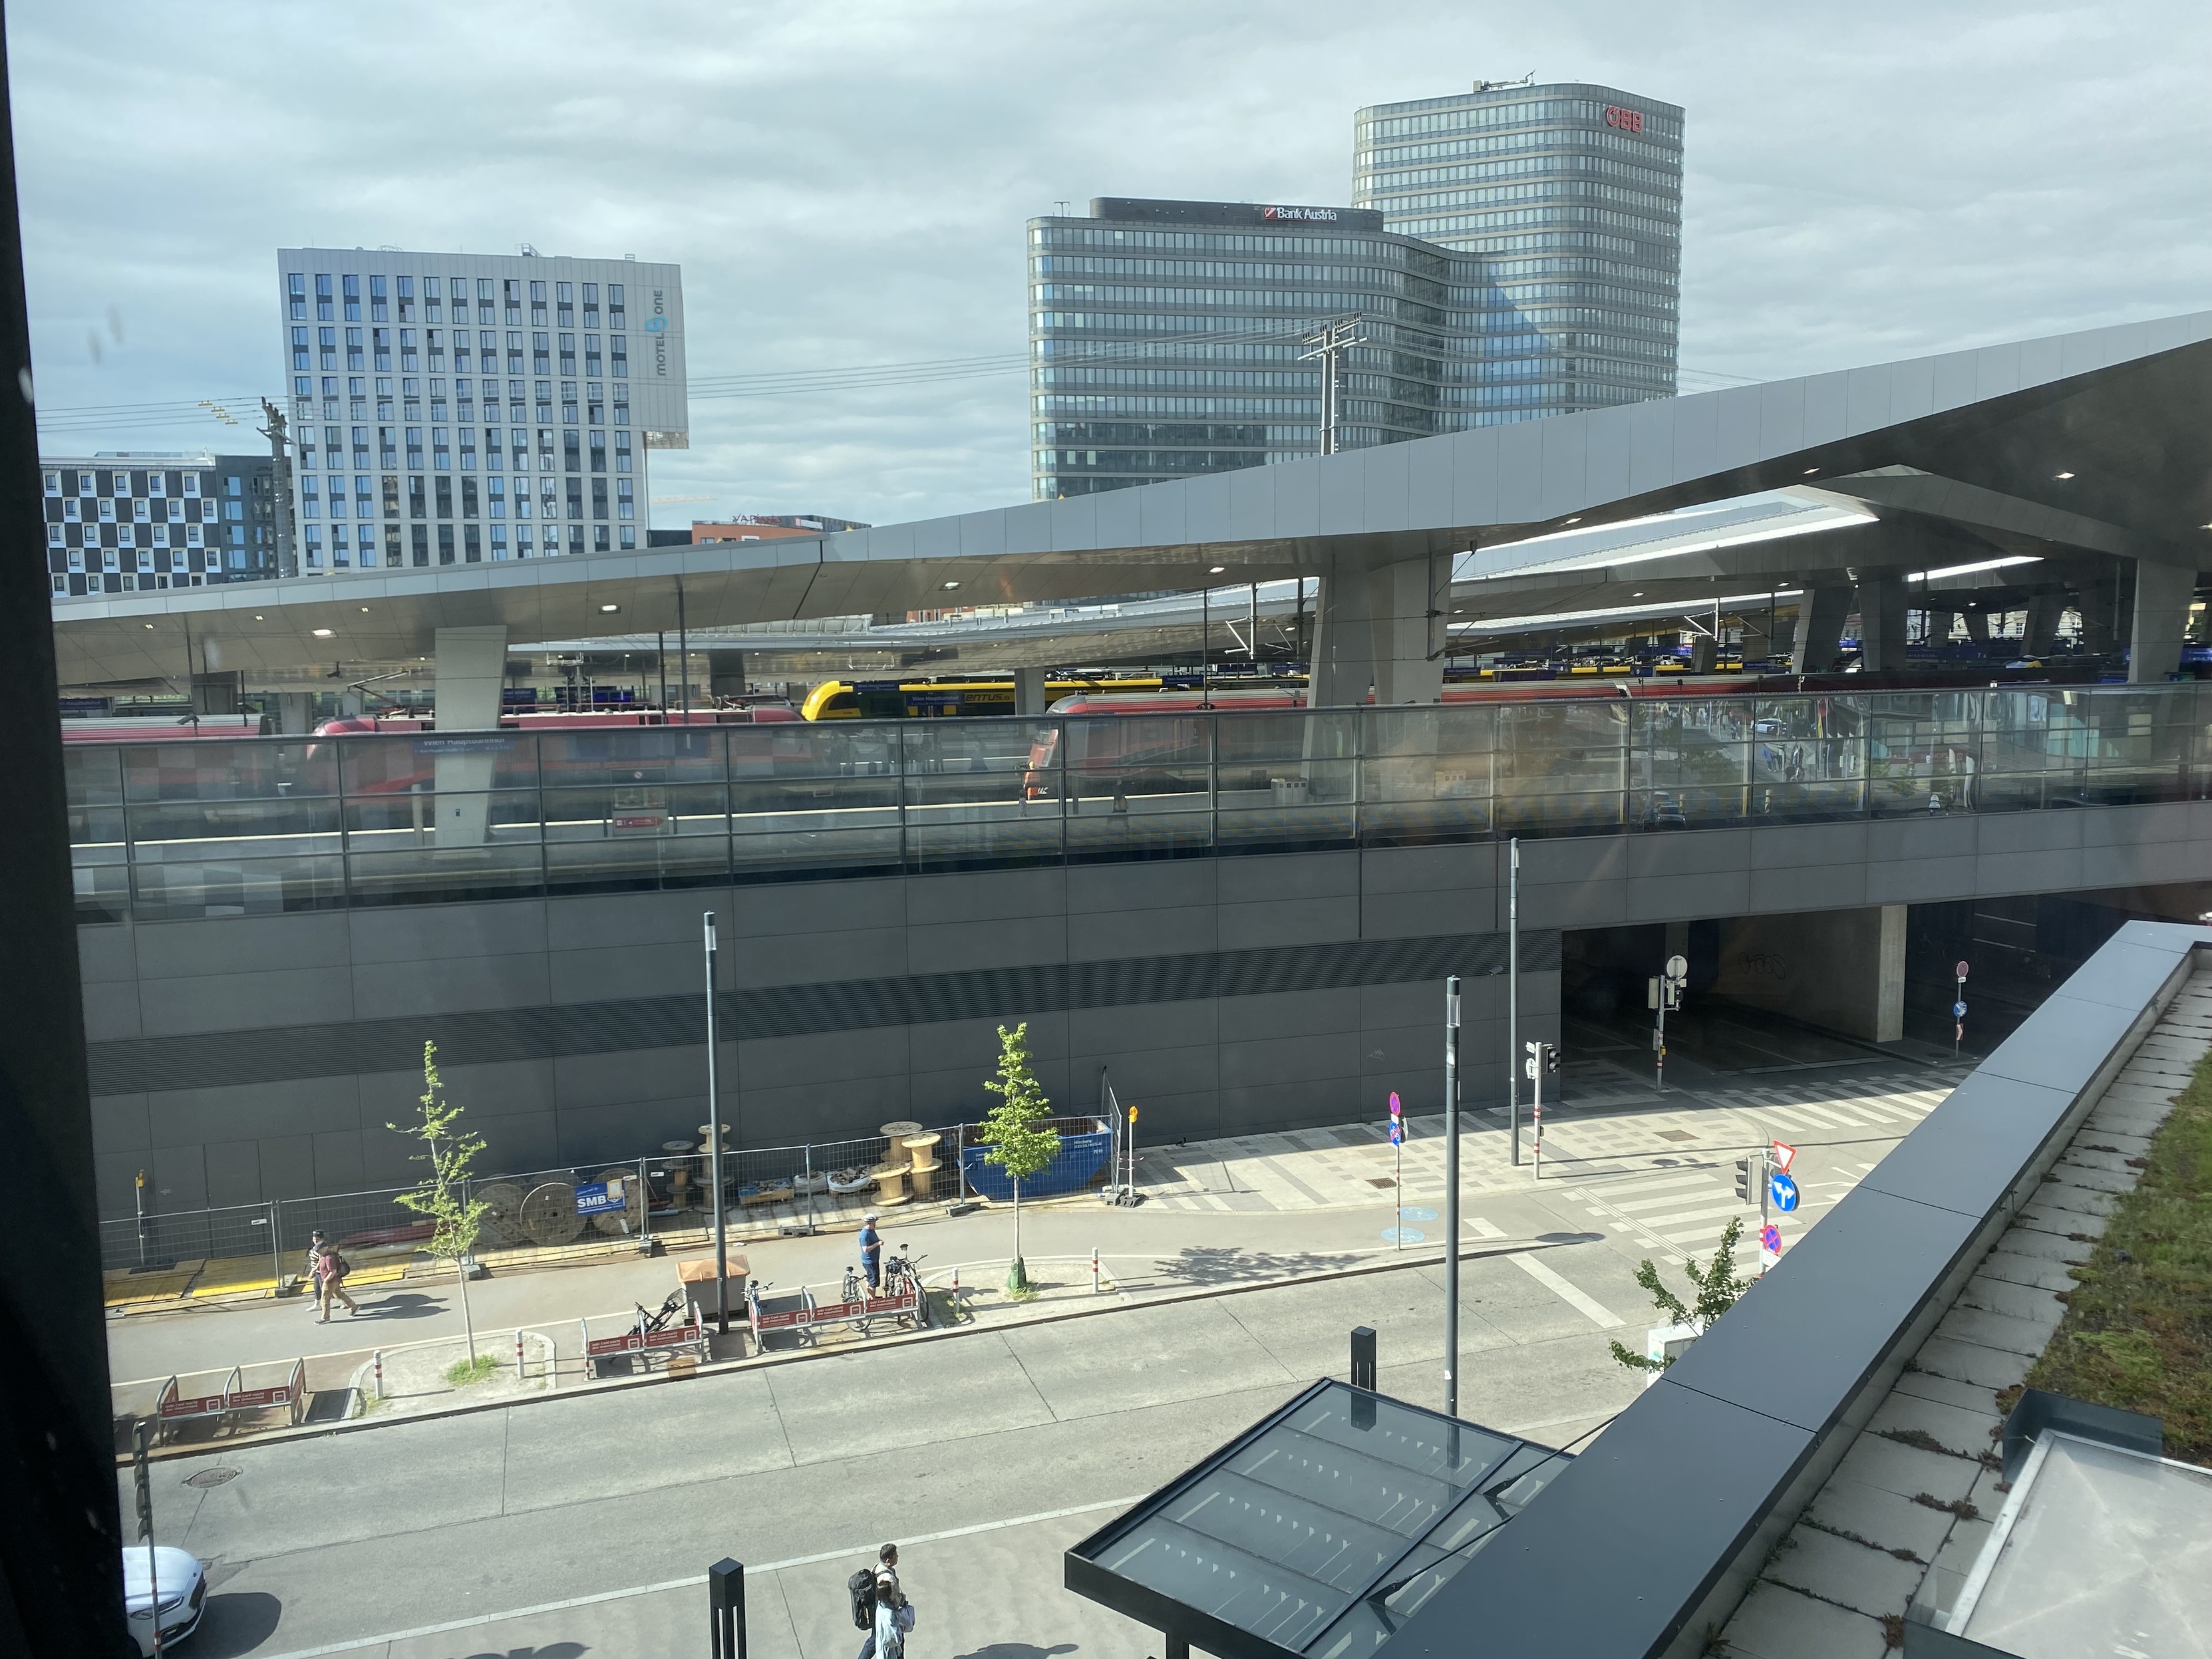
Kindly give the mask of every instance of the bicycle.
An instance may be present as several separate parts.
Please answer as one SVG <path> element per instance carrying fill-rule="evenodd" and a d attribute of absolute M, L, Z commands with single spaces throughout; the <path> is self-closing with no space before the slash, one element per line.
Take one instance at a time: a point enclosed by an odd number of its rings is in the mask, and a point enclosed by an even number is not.
<path fill-rule="evenodd" d="M 915 1297 L 915 1324 L 916 1328 L 927 1328 L 928 1322 L 927 1291 L 921 1279 L 917 1263 L 925 1257 L 910 1257 L 907 1253 L 908 1248 L 902 1243 L 894 1255 L 885 1260 L 884 1270 L 884 1295 L 887 1297 L 900 1297 L 910 1293 Z"/>

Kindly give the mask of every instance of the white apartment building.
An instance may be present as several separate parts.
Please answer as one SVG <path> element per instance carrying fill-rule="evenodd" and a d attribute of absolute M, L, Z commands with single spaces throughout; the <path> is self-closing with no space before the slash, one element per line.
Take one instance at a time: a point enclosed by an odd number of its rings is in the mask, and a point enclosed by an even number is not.
<path fill-rule="evenodd" d="M 278 251 L 279 306 L 294 453 L 293 503 L 297 574 L 313 575 L 632 550 L 647 545 L 649 452 L 689 447 L 680 268 L 619 259 L 300 247 Z"/>

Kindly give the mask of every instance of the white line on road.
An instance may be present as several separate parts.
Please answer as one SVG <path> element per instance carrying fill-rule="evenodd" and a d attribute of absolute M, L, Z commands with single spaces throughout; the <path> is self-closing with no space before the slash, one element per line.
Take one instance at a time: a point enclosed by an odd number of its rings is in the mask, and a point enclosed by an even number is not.
<path fill-rule="evenodd" d="M 560 1612 L 586 1606 L 706 1583 L 705 1574 L 685 1577 L 359 1638 L 270 1656 L 273 1659 L 311 1659 L 478 1626 L 489 1623 Z M 1141 1500 L 1139 1497 L 1124 1497 L 902 1539 L 902 1547 L 928 1544 L 1001 1529 L 1042 1522 L 1108 1509 L 1127 1509 Z M 872 1558 L 878 1545 L 873 1542 L 749 1566 L 748 1573 L 763 1574 L 845 1559 Z"/>
<path fill-rule="evenodd" d="M 1505 1237 L 1504 1231 L 1484 1218 L 1475 1217 L 1468 1219 L 1466 1226 L 1478 1237 L 1486 1240 L 1502 1238 Z"/>
<path fill-rule="evenodd" d="M 1553 1269 L 1528 1255 L 1515 1255 L 1510 1258 L 1528 1273 L 1602 1328 L 1612 1329 L 1626 1322 Z"/>

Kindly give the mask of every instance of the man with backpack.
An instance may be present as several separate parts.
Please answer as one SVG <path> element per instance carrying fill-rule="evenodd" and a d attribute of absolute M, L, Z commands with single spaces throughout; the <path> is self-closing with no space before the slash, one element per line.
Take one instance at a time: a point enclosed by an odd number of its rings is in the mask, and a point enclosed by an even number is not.
<path fill-rule="evenodd" d="M 915 1625 L 914 1609 L 900 1588 L 897 1570 L 898 1552 L 896 1544 L 886 1543 L 879 1547 L 878 1565 L 874 1569 L 862 1568 L 848 1577 L 848 1587 L 855 1627 L 870 1632 L 856 1659 L 903 1659 L 903 1638 Z"/>
<path fill-rule="evenodd" d="M 349 1270 L 348 1263 L 326 1243 L 319 1247 L 314 1276 L 318 1302 L 320 1310 L 319 1322 L 328 1322 L 332 1299 L 343 1302 L 350 1315 L 357 1315 L 360 1310 L 353 1299 L 343 1288 L 343 1280 Z"/>

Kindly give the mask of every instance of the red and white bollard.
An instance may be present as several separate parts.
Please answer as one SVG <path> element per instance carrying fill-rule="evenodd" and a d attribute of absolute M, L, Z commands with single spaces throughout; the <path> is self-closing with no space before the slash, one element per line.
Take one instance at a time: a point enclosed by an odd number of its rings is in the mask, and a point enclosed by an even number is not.
<path fill-rule="evenodd" d="M 1093 1294 L 1097 1294 L 1100 1291 L 1100 1260 L 1098 1249 L 1094 1246 L 1091 1267 Z"/>
<path fill-rule="evenodd" d="M 952 1270 L 951 1290 L 952 1302 L 957 1307 L 960 1292 L 960 1268 L 956 1265 Z"/>
<path fill-rule="evenodd" d="M 524 1380 L 526 1374 L 526 1363 L 523 1330 L 517 1328 L 514 1332 L 514 1355 L 518 1384 Z"/>
<path fill-rule="evenodd" d="M 374 1397 L 380 1401 L 384 1397 L 382 1389 L 383 1369 L 381 1349 L 373 1352 L 372 1367 Z"/>

